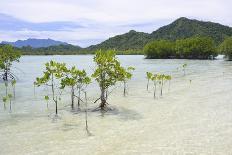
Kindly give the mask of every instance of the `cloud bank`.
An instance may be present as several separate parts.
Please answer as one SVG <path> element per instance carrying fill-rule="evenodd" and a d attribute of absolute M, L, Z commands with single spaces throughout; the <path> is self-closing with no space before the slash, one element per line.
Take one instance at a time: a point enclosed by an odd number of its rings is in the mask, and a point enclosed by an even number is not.
<path fill-rule="evenodd" d="M 0 4 L 0 40 L 14 41 L 19 39 L 36 38 L 50 38 L 78 45 L 85 47 L 92 44 L 96 44 L 110 37 L 127 32 L 132 29 L 149 33 L 164 25 L 168 24 L 179 17 L 185 17 L 216 22 L 227 25 L 232 26 L 232 13 L 229 8 L 232 4 L 231 0 L 167 0 L 105 0 L 19 0 L 2 0 Z"/>

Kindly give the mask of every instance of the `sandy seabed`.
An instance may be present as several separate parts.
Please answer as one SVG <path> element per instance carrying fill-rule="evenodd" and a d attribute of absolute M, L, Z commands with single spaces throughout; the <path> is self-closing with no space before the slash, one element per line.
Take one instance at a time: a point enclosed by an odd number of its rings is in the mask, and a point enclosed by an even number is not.
<path fill-rule="evenodd" d="M 65 107 L 70 98 L 67 94 L 60 105 L 59 114 L 61 118 L 54 121 L 49 115 L 53 110 L 52 103 L 49 103 L 51 109 L 46 111 L 46 104 L 39 96 L 39 92 L 36 97 L 32 96 L 22 97 L 20 91 L 16 100 L 12 113 L 4 112 L 1 106 L 0 125 L 0 155 L 17 154 L 17 155 L 26 154 L 49 154 L 53 155 L 62 154 L 95 155 L 138 155 L 144 154 L 165 155 L 232 155 L 232 63 L 217 61 L 209 61 L 165 60 L 163 65 L 177 66 L 185 61 L 189 64 L 186 77 L 181 71 L 176 71 L 172 68 L 173 72 L 168 71 L 174 76 L 169 91 L 167 82 L 164 88 L 164 95 L 160 97 L 160 89 L 157 90 L 157 98 L 153 99 L 153 88 L 151 83 L 149 91 L 146 91 L 146 87 L 145 70 L 152 71 L 151 65 L 156 65 L 163 62 L 160 60 L 141 60 L 142 65 L 138 65 L 135 74 L 135 78 L 128 83 L 129 90 L 127 96 L 123 98 L 122 91 L 122 87 L 118 86 L 109 99 L 110 106 L 113 110 L 105 113 L 97 112 L 90 112 L 98 105 L 91 103 L 98 94 L 96 92 L 97 88 L 91 89 L 89 95 L 89 103 L 88 122 L 90 134 L 87 134 L 85 128 L 85 113 L 78 111 L 74 114 L 69 111 L 70 107 Z M 136 57 L 134 61 L 138 63 L 140 57 Z M 33 91 L 29 86 L 24 88 Z M 122 61 L 125 61 L 122 56 Z"/>

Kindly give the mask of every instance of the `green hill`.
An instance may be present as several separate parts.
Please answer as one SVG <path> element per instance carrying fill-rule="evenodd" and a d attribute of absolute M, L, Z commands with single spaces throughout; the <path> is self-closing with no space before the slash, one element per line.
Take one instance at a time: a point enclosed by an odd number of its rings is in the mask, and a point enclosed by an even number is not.
<path fill-rule="evenodd" d="M 232 36 L 232 28 L 227 26 L 222 25 L 217 23 L 200 21 L 196 20 L 192 20 L 184 17 L 178 19 L 172 23 L 166 26 L 164 26 L 158 29 L 158 30 L 151 33 L 151 37 L 154 39 L 161 39 L 174 40 L 188 38 L 194 36 L 205 36 L 210 37 L 217 43 L 219 43 L 223 41 L 225 37 Z"/>
<path fill-rule="evenodd" d="M 150 34 L 141 32 L 137 32 L 133 30 L 127 33 L 110 38 L 107 40 L 99 44 L 88 47 L 87 50 L 105 49 L 128 50 L 139 50 L 143 49 L 144 45 L 153 40 L 161 40 L 159 39 L 174 40 L 188 38 L 194 36 L 205 36 L 210 37 L 218 44 L 224 40 L 224 38 L 229 37 L 227 36 L 232 36 L 232 28 L 227 26 L 222 25 L 217 23 L 194 20 L 183 17 L 181 17 L 172 23 L 166 26 L 164 26 L 155 31 Z"/>
<path fill-rule="evenodd" d="M 141 49 L 151 38 L 150 34 L 141 32 L 137 32 L 133 30 L 132 30 L 127 33 L 110 38 L 103 42 L 97 45 L 93 45 L 87 48 L 89 50 L 95 50 L 100 49 L 104 50 L 109 49 L 123 50 L 136 49 Z"/>

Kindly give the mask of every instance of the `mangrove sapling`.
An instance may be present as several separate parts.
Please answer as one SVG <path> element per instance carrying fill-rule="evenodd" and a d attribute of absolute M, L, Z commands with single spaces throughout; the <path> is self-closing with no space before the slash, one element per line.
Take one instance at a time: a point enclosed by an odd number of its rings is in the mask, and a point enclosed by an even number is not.
<path fill-rule="evenodd" d="M 83 87 L 88 85 L 91 81 L 91 80 L 87 75 L 86 71 L 84 70 L 81 71 L 81 70 L 76 69 L 76 67 L 72 67 L 72 68 L 67 70 L 66 72 L 66 76 L 61 80 L 61 86 L 63 90 L 66 86 L 72 87 L 71 88 L 71 106 L 73 111 L 74 109 L 74 97 L 77 97 L 78 99 L 78 108 L 80 107 L 81 95 L 81 91 L 83 88 Z M 78 96 L 75 95 L 75 85 L 77 88 L 78 92 Z"/>
<path fill-rule="evenodd" d="M 8 94 L 8 96 L 10 104 L 10 113 L 12 110 L 12 96 L 13 98 L 12 94 Z"/>
<path fill-rule="evenodd" d="M 46 68 L 42 77 L 37 77 L 36 80 L 35 84 L 39 87 L 39 86 L 43 85 L 47 86 L 51 88 L 52 98 L 52 99 L 55 104 L 55 111 L 56 117 L 58 114 L 58 98 L 60 101 L 60 97 L 58 97 L 58 94 L 62 94 L 58 92 L 61 91 L 59 84 L 60 84 L 60 80 L 64 75 L 64 71 L 68 70 L 67 69 L 65 63 L 60 63 L 53 61 L 51 61 L 45 64 Z"/>
<path fill-rule="evenodd" d="M 8 81 L 6 81 L 4 82 L 5 90 L 5 95 L 2 99 L 4 104 L 4 110 L 6 110 L 6 105 L 8 98 Z"/>
<path fill-rule="evenodd" d="M 35 97 L 36 89 L 35 91 L 36 86 L 36 82 L 34 82 L 33 85 L 33 91 Z"/>
<path fill-rule="evenodd" d="M 74 67 L 73 66 L 71 70 L 66 70 L 65 75 L 66 73 L 65 78 L 62 78 L 61 83 L 61 87 L 63 90 L 66 86 L 70 86 L 71 88 L 71 106 L 73 111 L 74 109 L 74 102 L 75 92 L 75 88 L 74 88 L 77 83 L 78 72 L 80 72 Z"/>
<path fill-rule="evenodd" d="M 184 77 L 186 74 L 186 70 L 187 64 L 186 63 L 182 65 L 183 73 L 184 71 Z"/>
<path fill-rule="evenodd" d="M 160 94 L 162 97 L 163 93 L 163 87 L 166 79 L 166 75 L 162 74 L 160 75 L 159 76 L 160 84 L 161 88 L 161 92 Z"/>
<path fill-rule="evenodd" d="M 8 99 L 8 96 L 6 96 L 2 98 L 2 100 L 4 104 L 4 110 L 6 110 L 6 103 Z"/>
<path fill-rule="evenodd" d="M 158 76 L 160 76 L 158 74 L 154 74 L 151 78 L 152 82 L 153 80 L 154 86 L 154 98 L 156 98 L 156 92 L 158 80 Z"/>
<path fill-rule="evenodd" d="M 149 88 L 149 82 L 151 79 L 153 75 L 152 73 L 148 72 L 146 72 L 147 84 L 147 92 Z"/>
<path fill-rule="evenodd" d="M 105 52 L 99 51 L 97 51 L 94 57 L 94 61 L 96 65 L 96 68 L 93 73 L 92 76 L 97 82 L 100 88 L 101 93 L 100 98 L 95 101 L 95 102 L 99 100 L 101 101 L 99 108 L 102 110 L 106 110 L 107 106 L 106 90 L 113 86 L 118 82 L 122 80 L 121 73 L 122 69 L 123 71 L 124 69 L 120 64 L 120 63 L 116 57 L 116 55 L 115 51 L 110 50 Z"/>
<path fill-rule="evenodd" d="M 77 87 L 79 92 L 78 93 L 78 108 L 80 107 L 81 95 L 81 91 L 84 91 L 85 93 L 85 89 L 84 88 L 91 83 L 91 78 L 87 76 L 87 74 L 85 70 L 81 70 L 83 71 L 79 71 L 78 80 Z"/>
<path fill-rule="evenodd" d="M 3 45 L 0 49 L 0 76 L 4 81 L 8 81 L 10 79 L 14 80 L 15 78 L 16 80 L 16 76 L 11 72 L 11 67 L 13 62 L 19 62 L 19 59 L 21 55 L 19 51 L 14 49 L 11 45 Z"/>
<path fill-rule="evenodd" d="M 166 75 L 166 80 L 169 81 L 168 92 L 170 92 L 170 88 L 172 76 L 170 75 Z"/>
<path fill-rule="evenodd" d="M 171 78 L 171 76 L 169 75 L 161 74 L 159 78 L 160 78 L 161 90 L 161 97 L 163 94 L 163 87 L 167 80 L 168 81 L 170 82 Z M 170 83 L 169 82 L 169 84 L 170 84 Z"/>
<path fill-rule="evenodd" d="M 132 67 L 129 67 L 125 70 L 124 68 L 122 69 L 120 75 L 121 73 L 121 79 L 122 77 L 121 81 L 122 79 L 124 87 L 123 91 L 123 95 L 126 96 L 127 90 L 127 85 L 128 79 L 129 81 L 132 77 L 132 73 L 130 73 L 136 69 Z"/>
<path fill-rule="evenodd" d="M 16 95 L 15 90 L 16 80 L 12 80 L 11 83 L 13 90 L 13 92 L 14 100 Z"/>
<path fill-rule="evenodd" d="M 44 98 L 47 104 L 47 109 L 49 109 L 48 105 L 49 97 L 47 94 L 45 97 L 44 95 Z"/>

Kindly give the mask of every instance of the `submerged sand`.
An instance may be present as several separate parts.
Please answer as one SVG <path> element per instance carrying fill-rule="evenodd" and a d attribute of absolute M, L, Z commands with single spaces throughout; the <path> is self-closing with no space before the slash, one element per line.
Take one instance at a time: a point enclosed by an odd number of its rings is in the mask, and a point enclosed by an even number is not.
<path fill-rule="evenodd" d="M 123 63 L 127 65 L 136 65 L 135 77 L 128 83 L 129 91 L 127 96 L 123 98 L 122 91 L 122 87 L 118 86 L 110 97 L 109 102 L 113 110 L 105 113 L 97 112 L 90 112 L 98 105 L 91 102 L 98 96 L 96 84 L 93 84 L 89 90 L 89 111 L 88 119 L 90 135 L 87 134 L 85 128 L 85 117 L 84 112 L 77 112 L 74 114 L 69 111 L 69 107 L 63 107 L 69 103 L 69 96 L 65 95 L 60 108 L 60 119 L 54 121 L 48 115 L 53 112 L 52 106 L 48 112 L 46 111 L 46 104 L 40 96 L 44 92 L 37 92 L 36 97 L 32 95 L 25 95 L 28 97 L 23 97 L 23 93 L 18 93 L 18 99 L 16 99 L 14 108 L 11 114 L 1 109 L 0 122 L 0 154 L 78 154 L 82 155 L 105 154 L 125 155 L 143 154 L 174 155 L 191 154 L 209 154 L 232 155 L 232 149 L 232 66 L 232 62 L 214 61 L 163 60 L 145 60 L 140 56 L 121 56 L 120 58 Z M 168 83 L 165 85 L 163 97 L 153 98 L 153 90 L 151 86 L 147 93 L 146 86 L 145 71 L 157 71 L 173 74 L 170 90 L 168 90 Z M 183 76 L 183 72 L 175 70 L 179 65 L 188 62 L 187 76 Z M 22 90 L 28 92 L 34 89 L 27 84 L 22 82 L 22 85 L 26 85 Z M 25 58 L 22 63 L 27 64 L 29 58 Z M 132 59 L 128 64 L 127 59 Z M 91 59 L 91 56 L 83 58 Z M 156 94 L 160 94 L 159 89 Z"/>

